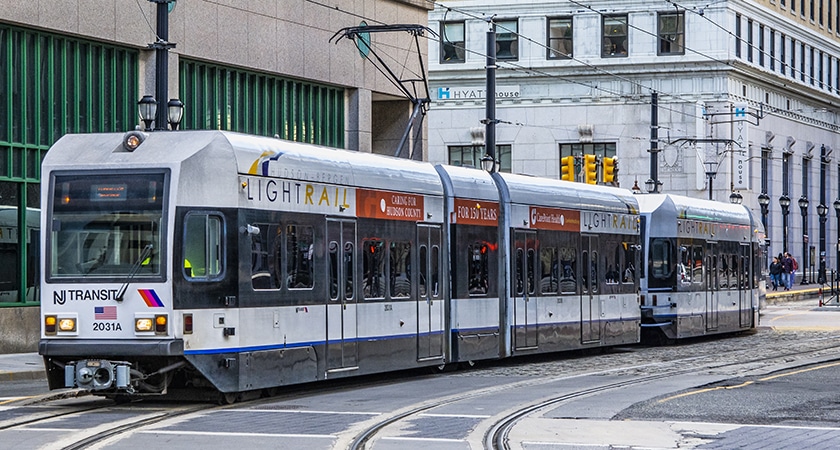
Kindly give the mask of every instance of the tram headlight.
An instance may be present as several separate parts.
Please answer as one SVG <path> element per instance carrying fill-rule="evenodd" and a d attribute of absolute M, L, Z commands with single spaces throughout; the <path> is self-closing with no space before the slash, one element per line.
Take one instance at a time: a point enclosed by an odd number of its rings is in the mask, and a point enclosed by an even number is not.
<path fill-rule="evenodd" d="M 62 318 L 58 320 L 58 329 L 63 332 L 72 332 L 76 331 L 76 320 L 73 318 Z"/>
<path fill-rule="evenodd" d="M 153 318 L 136 318 L 135 321 L 135 332 L 149 332 L 153 330 Z"/>
<path fill-rule="evenodd" d="M 123 138 L 123 146 L 125 150 L 129 152 L 133 152 L 137 147 L 144 142 L 148 135 L 138 130 L 134 130 L 126 133 Z"/>

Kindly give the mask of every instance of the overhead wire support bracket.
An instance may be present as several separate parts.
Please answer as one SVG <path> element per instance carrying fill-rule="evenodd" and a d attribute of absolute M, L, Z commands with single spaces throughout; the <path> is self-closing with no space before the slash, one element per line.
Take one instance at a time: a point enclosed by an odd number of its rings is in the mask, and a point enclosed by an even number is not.
<path fill-rule="evenodd" d="M 417 24 L 394 24 L 390 25 L 367 25 L 342 28 L 331 37 L 328 41 L 336 43 L 343 38 L 352 40 L 364 58 L 371 62 L 377 70 L 385 76 L 414 106 L 412 113 L 401 140 L 393 156 L 400 156 L 405 145 L 412 128 L 419 119 L 416 136 L 422 136 L 422 124 L 428 107 L 431 102 L 427 75 L 424 68 L 424 64 L 419 39 L 426 32 L 436 36 L 435 32 L 426 26 Z M 418 60 L 419 76 L 413 77 L 401 77 L 392 70 L 372 45 L 367 34 L 383 32 L 409 32 L 413 37 Z M 409 152 L 409 159 L 414 159 L 414 152 Z"/>

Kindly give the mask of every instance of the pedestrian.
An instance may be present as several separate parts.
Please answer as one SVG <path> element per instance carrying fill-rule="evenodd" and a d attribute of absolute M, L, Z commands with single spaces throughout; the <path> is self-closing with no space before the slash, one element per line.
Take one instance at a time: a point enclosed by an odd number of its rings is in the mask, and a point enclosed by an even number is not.
<path fill-rule="evenodd" d="M 783 270 L 783 278 L 785 286 L 785 290 L 790 290 L 793 284 L 795 277 L 795 260 L 789 252 L 785 252 L 782 262 Z"/>
<path fill-rule="evenodd" d="M 773 291 L 777 290 L 778 286 L 782 285 L 782 274 L 783 270 L 782 263 L 780 262 L 778 257 L 774 257 L 772 262 L 769 267 L 770 275 L 771 282 L 773 287 Z"/>

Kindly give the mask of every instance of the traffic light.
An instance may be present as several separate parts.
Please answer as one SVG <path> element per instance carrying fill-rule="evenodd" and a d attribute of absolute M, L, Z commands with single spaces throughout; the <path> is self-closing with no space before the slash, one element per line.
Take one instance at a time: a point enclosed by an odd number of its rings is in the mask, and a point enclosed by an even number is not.
<path fill-rule="evenodd" d="M 603 157 L 602 161 L 603 167 L 603 183 L 611 183 L 615 181 L 616 170 L 616 166 L 617 160 L 613 157 Z"/>
<path fill-rule="evenodd" d="M 584 154 L 584 182 L 590 184 L 597 184 L 597 169 L 596 156 L 593 154 Z"/>
<path fill-rule="evenodd" d="M 575 163 L 574 156 L 566 156 L 561 158 L 561 179 L 568 181 L 575 181 Z"/>

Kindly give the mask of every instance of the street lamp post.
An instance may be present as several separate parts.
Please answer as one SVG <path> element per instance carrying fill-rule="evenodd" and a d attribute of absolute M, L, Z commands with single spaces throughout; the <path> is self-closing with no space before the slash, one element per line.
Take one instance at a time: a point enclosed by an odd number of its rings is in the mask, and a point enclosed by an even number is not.
<path fill-rule="evenodd" d="M 765 192 L 763 192 L 758 195 L 758 202 L 761 208 L 762 222 L 765 230 L 765 234 L 769 235 L 767 220 L 767 216 L 769 212 L 770 196 Z"/>
<path fill-rule="evenodd" d="M 825 249 L 826 241 L 825 236 L 827 215 L 828 207 L 821 202 L 816 208 L 819 218 L 820 227 L 819 250 L 819 260 L 818 283 L 821 284 L 825 284 L 826 280 L 826 253 Z"/>
<path fill-rule="evenodd" d="M 833 202 L 833 206 L 835 210 L 837 218 L 837 229 L 840 234 L 840 198 L 839 198 Z M 836 245 L 836 255 L 835 264 L 840 264 L 840 236 L 838 236 L 838 241 Z M 838 270 L 836 275 L 840 280 L 840 270 Z M 840 269 L 839 265 L 836 269 Z"/>
<path fill-rule="evenodd" d="M 802 195 L 798 201 L 802 217 L 802 228 L 803 232 L 802 247 L 802 255 L 801 259 L 802 263 L 802 277 L 801 284 L 808 284 L 807 276 L 808 258 L 807 252 L 808 248 L 808 222 L 807 217 L 809 201 L 805 195 Z"/>
<path fill-rule="evenodd" d="M 788 229 L 788 220 L 789 208 L 791 201 L 789 197 L 784 193 L 779 199 L 779 203 L 781 207 L 782 211 L 782 217 L 783 221 L 782 225 L 783 231 L 783 242 L 782 251 L 787 253 Z"/>

